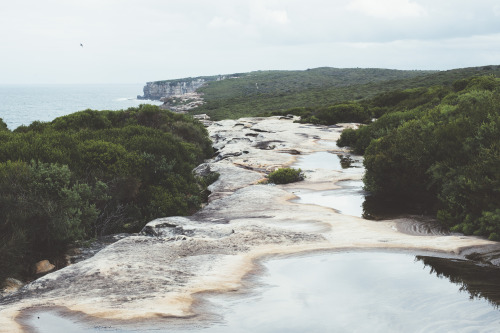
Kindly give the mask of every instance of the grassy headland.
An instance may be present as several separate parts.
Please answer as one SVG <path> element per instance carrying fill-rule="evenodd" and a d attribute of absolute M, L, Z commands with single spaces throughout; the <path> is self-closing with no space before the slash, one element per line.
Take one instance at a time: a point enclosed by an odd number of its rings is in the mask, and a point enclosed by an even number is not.
<path fill-rule="evenodd" d="M 479 67 L 458 69 L 446 71 L 408 71 L 381 69 L 369 69 L 355 68 L 351 69 L 319 68 L 302 71 L 262 71 L 240 74 L 235 78 L 210 82 L 197 91 L 202 93 L 206 103 L 191 111 L 196 114 L 205 113 L 215 120 L 253 116 L 275 112 L 282 112 L 294 108 L 305 108 L 324 107 L 347 101 L 362 101 L 373 97 L 384 92 L 437 85 L 449 86 L 457 80 L 473 76 L 494 74 L 500 76 L 500 66 L 485 66 Z"/>

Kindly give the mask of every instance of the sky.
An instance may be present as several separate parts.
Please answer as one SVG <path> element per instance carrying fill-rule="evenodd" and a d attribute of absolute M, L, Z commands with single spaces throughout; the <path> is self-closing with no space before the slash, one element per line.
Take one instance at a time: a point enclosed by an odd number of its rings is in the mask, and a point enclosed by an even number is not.
<path fill-rule="evenodd" d="M 493 0 L 176 0 L 0 0 L 0 84 L 133 83 L 207 75 L 227 74 L 260 70 L 300 70 L 325 66 L 341 68 L 366 67 L 375 68 L 445 70 L 455 68 L 500 64 L 500 1 Z"/>

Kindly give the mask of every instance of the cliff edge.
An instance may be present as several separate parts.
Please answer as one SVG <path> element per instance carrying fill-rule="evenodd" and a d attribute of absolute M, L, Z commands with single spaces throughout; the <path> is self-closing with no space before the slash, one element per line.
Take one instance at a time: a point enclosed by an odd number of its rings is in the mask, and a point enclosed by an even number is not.
<path fill-rule="evenodd" d="M 186 94 L 195 93 L 198 88 L 209 82 L 216 81 L 220 81 L 229 78 L 236 77 L 236 75 L 215 75 L 213 76 L 203 76 L 191 78 L 192 77 L 178 79 L 147 82 L 143 89 L 144 95 L 142 96 L 138 95 L 137 99 L 160 100 L 176 96 L 181 96 Z"/>

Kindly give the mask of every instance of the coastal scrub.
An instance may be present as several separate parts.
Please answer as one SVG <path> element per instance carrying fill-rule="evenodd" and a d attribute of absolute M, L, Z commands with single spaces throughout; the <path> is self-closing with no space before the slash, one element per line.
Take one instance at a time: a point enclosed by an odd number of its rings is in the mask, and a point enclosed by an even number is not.
<path fill-rule="evenodd" d="M 276 184 L 285 184 L 304 180 L 305 176 L 301 169 L 289 168 L 280 168 L 268 174 L 268 182 Z"/>

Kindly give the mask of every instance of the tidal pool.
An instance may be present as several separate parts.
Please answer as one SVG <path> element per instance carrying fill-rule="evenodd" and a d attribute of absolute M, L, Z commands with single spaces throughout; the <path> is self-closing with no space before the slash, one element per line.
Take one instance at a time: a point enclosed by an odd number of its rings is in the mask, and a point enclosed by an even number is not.
<path fill-rule="evenodd" d="M 72 332 L 81 333 L 110 331 L 117 332 L 184 332 L 188 331 L 205 332 L 496 332 L 500 331 L 500 312 L 497 305 L 500 301 L 500 268 L 490 266 L 481 266 L 465 260 L 414 255 L 406 253 L 378 252 L 340 252 L 336 253 L 315 253 L 291 257 L 270 259 L 263 262 L 264 274 L 249 278 L 259 285 L 251 293 L 211 295 L 203 297 L 211 303 L 208 308 L 220 319 L 180 329 L 179 325 L 122 330 L 117 327 L 85 327 L 83 323 L 77 324 L 54 313 L 41 312 L 34 315 L 28 323 L 39 332 Z"/>

